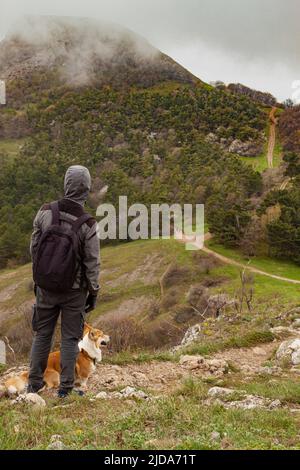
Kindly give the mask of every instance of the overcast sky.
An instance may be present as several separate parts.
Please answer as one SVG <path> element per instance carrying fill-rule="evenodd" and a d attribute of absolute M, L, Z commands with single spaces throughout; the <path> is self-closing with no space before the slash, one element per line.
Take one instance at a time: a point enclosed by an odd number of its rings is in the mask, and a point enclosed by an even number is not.
<path fill-rule="evenodd" d="M 152 44 L 165 52 L 202 79 L 206 81 L 222 80 L 226 82 L 241 82 L 255 88 L 270 91 L 280 100 L 289 97 L 293 94 L 292 83 L 300 78 L 300 30 L 299 26 L 300 0 L 83 0 L 0 0 L 0 37 L 2 37 L 13 21 L 22 14 L 83 16 L 109 20 L 124 25 L 146 37 Z"/>

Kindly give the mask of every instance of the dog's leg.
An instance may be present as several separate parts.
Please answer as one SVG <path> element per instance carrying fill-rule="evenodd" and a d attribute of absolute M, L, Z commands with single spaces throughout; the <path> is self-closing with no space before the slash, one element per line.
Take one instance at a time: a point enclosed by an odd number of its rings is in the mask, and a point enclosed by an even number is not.
<path fill-rule="evenodd" d="M 54 388 L 58 388 L 60 383 L 60 376 L 58 372 L 53 369 L 46 369 L 44 376 L 44 381 L 46 384 L 47 388 L 51 389 Z"/>

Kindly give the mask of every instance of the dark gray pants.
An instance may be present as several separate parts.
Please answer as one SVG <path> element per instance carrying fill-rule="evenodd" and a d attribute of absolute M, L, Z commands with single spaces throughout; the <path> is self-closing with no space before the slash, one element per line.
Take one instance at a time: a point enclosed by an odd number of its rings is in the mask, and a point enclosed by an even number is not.
<path fill-rule="evenodd" d="M 72 390 L 74 385 L 75 371 L 75 366 L 78 353 L 78 341 L 82 338 L 84 325 L 84 311 L 87 294 L 86 290 L 74 290 L 64 294 L 56 294 L 48 292 L 38 288 L 36 308 L 33 317 L 32 324 L 35 335 L 32 346 L 29 379 L 29 386 L 35 389 L 43 387 L 43 375 L 47 366 L 47 362 L 51 347 L 56 324 L 61 312 L 61 366 L 60 389 L 68 391 Z"/>

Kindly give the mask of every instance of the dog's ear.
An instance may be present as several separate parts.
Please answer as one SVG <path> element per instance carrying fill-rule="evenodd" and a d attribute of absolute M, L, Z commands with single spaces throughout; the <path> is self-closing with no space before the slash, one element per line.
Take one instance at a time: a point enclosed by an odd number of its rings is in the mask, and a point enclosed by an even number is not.
<path fill-rule="evenodd" d="M 95 340 L 96 338 L 96 331 L 95 333 L 94 329 L 91 328 L 89 331 L 89 337 L 91 340 Z"/>
<path fill-rule="evenodd" d="M 84 336 L 90 332 L 91 328 L 91 326 L 86 323 L 84 323 Z"/>

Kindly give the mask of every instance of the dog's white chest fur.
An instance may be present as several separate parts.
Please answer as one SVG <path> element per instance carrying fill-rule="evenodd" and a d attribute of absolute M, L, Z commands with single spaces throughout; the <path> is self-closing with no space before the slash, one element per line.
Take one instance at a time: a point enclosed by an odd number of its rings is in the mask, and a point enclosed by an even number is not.
<path fill-rule="evenodd" d="M 89 339 L 89 335 L 87 333 L 82 340 L 78 343 L 79 351 L 84 350 L 91 358 L 97 360 L 95 361 L 100 362 L 102 359 L 102 354 L 101 349 L 97 348 L 95 343 Z"/>

